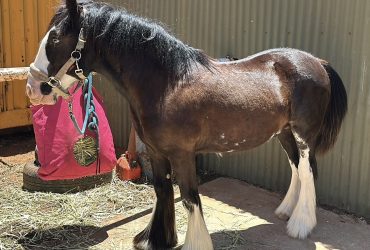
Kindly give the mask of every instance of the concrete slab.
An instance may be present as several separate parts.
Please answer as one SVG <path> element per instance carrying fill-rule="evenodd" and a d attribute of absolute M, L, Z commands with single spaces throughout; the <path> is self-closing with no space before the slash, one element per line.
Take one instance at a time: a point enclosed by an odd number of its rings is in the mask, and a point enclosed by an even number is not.
<path fill-rule="evenodd" d="M 318 224 L 311 236 L 305 240 L 299 240 L 291 238 L 286 234 L 286 222 L 280 220 L 274 215 L 274 211 L 281 201 L 280 195 L 253 186 L 241 181 L 227 178 L 219 178 L 200 186 L 206 224 L 211 234 L 215 249 L 344 249 L 370 249 L 370 226 L 349 216 L 339 215 L 321 208 L 317 209 Z M 150 209 L 141 213 L 125 217 L 118 217 L 107 223 L 103 228 L 108 238 L 95 246 L 99 249 L 132 249 L 132 239 L 138 232 L 144 228 L 150 219 Z M 179 250 L 185 238 L 187 223 L 187 215 L 178 198 L 176 204 L 176 218 L 179 240 Z"/>

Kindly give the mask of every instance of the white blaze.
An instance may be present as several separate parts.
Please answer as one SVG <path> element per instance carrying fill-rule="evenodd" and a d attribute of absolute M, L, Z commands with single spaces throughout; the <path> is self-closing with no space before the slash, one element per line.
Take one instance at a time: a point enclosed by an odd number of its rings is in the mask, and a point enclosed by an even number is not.
<path fill-rule="evenodd" d="M 40 46 L 34 62 L 35 67 L 39 69 L 41 71 L 46 74 L 48 74 L 48 69 L 47 71 L 48 66 L 50 63 L 47 57 L 46 50 L 46 46 L 49 36 L 51 30 L 47 32 L 45 36 L 42 40 L 40 44 Z"/>
<path fill-rule="evenodd" d="M 42 95 L 40 88 L 41 82 L 39 79 L 36 79 L 30 74 L 29 73 L 26 88 L 26 93 L 30 99 L 31 103 L 36 105 L 41 104 L 53 104 L 55 103 L 55 99 L 53 95 L 51 94 L 47 96 Z M 34 62 L 34 66 L 42 72 L 47 75 L 48 75 L 48 71 L 47 69 L 50 63 L 47 57 L 46 52 L 46 45 L 49 37 L 50 31 L 48 31 L 42 40 L 37 54 Z"/>

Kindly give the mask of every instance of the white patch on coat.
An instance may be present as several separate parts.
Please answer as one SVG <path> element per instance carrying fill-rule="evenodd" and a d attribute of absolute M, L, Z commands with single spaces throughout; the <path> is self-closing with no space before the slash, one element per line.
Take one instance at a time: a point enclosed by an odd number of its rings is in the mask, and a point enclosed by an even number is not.
<path fill-rule="evenodd" d="M 216 154 L 217 157 L 222 158 L 223 157 L 222 153 L 219 152 L 217 153 Z"/>
<path fill-rule="evenodd" d="M 269 141 L 275 137 L 275 136 L 280 134 L 281 132 L 281 130 L 277 131 L 277 132 L 272 134 L 271 137 L 266 141 Z"/>
<path fill-rule="evenodd" d="M 292 131 L 293 134 L 297 143 L 297 144 L 302 145 L 307 145 L 305 141 L 294 131 Z M 300 151 L 301 154 L 305 152 Z"/>
<path fill-rule="evenodd" d="M 52 94 L 45 96 L 42 94 L 40 89 L 41 81 L 40 79 L 35 79 L 30 73 L 28 76 L 26 87 L 26 93 L 30 100 L 32 104 L 36 105 L 41 104 L 55 104 L 56 99 L 55 98 Z M 46 75 L 48 75 L 48 71 L 47 69 L 50 63 L 47 57 L 46 52 L 46 45 L 48 40 L 51 29 L 50 31 L 48 31 L 42 40 L 40 44 L 39 49 L 34 62 L 34 66 Z"/>
<path fill-rule="evenodd" d="M 309 149 L 308 147 L 305 149 L 300 149 L 300 159 L 298 169 L 298 174 L 301 185 L 298 201 L 296 206 L 288 222 L 287 229 L 289 235 L 296 238 L 305 239 L 311 232 L 317 223 L 316 218 L 316 199 L 314 182 L 313 175 L 310 165 L 309 160 Z M 297 142 L 307 145 L 303 139 L 299 137 L 298 133 L 293 132 L 295 138 Z"/>
<path fill-rule="evenodd" d="M 199 206 L 194 205 L 192 212 L 189 212 L 188 225 L 185 241 L 184 246 L 183 244 L 182 250 L 213 250 L 213 246 L 211 238 L 205 224 L 204 219 L 200 211 Z"/>
<path fill-rule="evenodd" d="M 292 172 L 291 181 L 290 185 L 285 197 L 279 207 L 275 210 L 275 214 L 280 218 L 283 219 L 287 219 L 291 216 L 293 211 L 296 206 L 299 197 L 300 189 L 300 182 L 297 169 L 293 162 L 289 159 L 289 161 L 291 168 Z"/>
<path fill-rule="evenodd" d="M 220 139 L 223 139 L 221 140 L 225 139 L 225 134 L 223 132 L 220 136 Z"/>

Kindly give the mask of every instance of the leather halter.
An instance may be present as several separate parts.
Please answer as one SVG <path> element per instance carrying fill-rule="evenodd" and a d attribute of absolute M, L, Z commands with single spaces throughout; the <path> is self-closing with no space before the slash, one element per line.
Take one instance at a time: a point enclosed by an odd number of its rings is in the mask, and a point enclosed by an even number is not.
<path fill-rule="evenodd" d="M 79 61 L 81 58 L 81 51 L 85 46 L 86 41 L 84 37 L 83 28 L 81 28 L 79 35 L 77 44 L 74 51 L 72 51 L 71 56 L 67 62 L 61 67 L 55 76 L 49 76 L 40 70 L 32 63 L 30 66 L 30 74 L 37 79 L 38 79 L 44 82 L 41 84 L 47 84 L 53 88 L 59 90 L 61 96 L 66 99 L 71 96 L 68 90 L 62 86 L 61 81 L 62 77 L 66 74 L 74 63 L 76 67 L 75 73 L 81 81 L 87 78 L 84 74 L 83 70 L 79 66 Z"/>

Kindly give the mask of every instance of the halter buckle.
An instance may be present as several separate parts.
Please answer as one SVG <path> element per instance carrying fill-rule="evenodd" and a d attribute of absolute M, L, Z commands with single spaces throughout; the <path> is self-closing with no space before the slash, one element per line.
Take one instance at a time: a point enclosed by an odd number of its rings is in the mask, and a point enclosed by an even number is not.
<path fill-rule="evenodd" d="M 48 81 L 46 82 L 49 86 L 53 87 L 57 87 L 61 85 L 60 80 L 54 77 L 50 77 Z"/>

